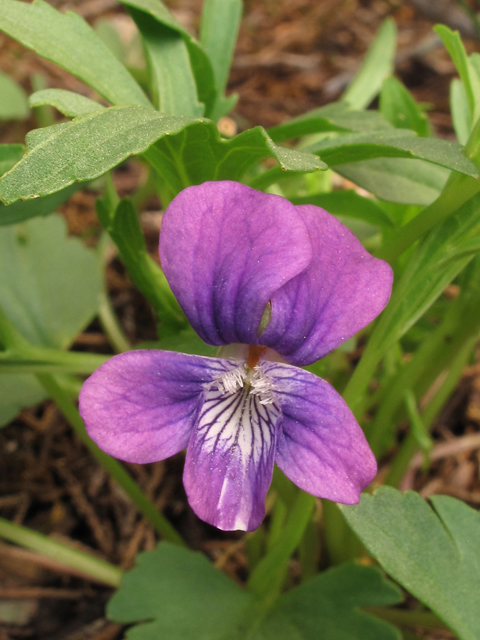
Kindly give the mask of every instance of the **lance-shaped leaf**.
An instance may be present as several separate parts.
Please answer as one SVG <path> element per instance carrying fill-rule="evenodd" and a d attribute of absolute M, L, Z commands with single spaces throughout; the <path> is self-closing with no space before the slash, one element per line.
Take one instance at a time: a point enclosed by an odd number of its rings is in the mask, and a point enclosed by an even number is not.
<path fill-rule="evenodd" d="M 131 9 L 137 10 L 154 19 L 157 23 L 163 27 L 174 31 L 181 35 L 188 50 L 190 58 L 190 62 L 196 83 L 198 98 L 201 103 L 205 104 L 205 115 L 209 117 L 211 116 L 217 93 L 213 69 L 210 60 L 200 44 L 172 15 L 160 0 L 120 0 L 120 2 Z"/>
<path fill-rule="evenodd" d="M 130 156 L 149 152 L 145 155 L 171 187 L 174 194 L 191 184 L 199 184 L 207 180 L 239 179 L 252 164 L 265 157 L 275 157 L 284 170 L 310 171 L 326 167 L 317 157 L 311 154 L 276 146 L 261 127 L 249 130 L 228 141 L 221 139 L 214 122 L 180 117 L 165 116 L 153 110 L 137 107 L 114 107 L 76 118 L 70 122 L 32 131 L 27 136 L 27 152 L 23 159 L 0 180 L 0 198 L 8 205 L 19 199 L 28 199 L 49 194 L 62 189 L 76 181 L 86 181 L 98 177 Z M 167 136 L 169 143 L 152 145 L 158 140 Z M 182 164 L 182 172 L 177 172 L 180 160 Z"/>
<path fill-rule="evenodd" d="M 231 110 L 239 97 L 235 94 L 226 98 L 224 94 L 232 61 L 243 8 L 241 0 L 206 0 L 203 5 L 200 33 L 201 42 L 212 63 L 218 93 L 214 111 L 210 117 L 216 121 Z"/>
<path fill-rule="evenodd" d="M 398 128 L 411 129 L 421 136 L 425 137 L 431 135 L 431 126 L 427 116 L 411 94 L 401 82 L 394 77 L 389 77 L 384 81 L 380 95 L 380 110 L 384 117 L 394 126 Z"/>
<path fill-rule="evenodd" d="M 394 627 L 360 611 L 361 607 L 397 603 L 402 597 L 398 589 L 384 579 L 378 570 L 370 567 L 347 565 L 326 572 L 281 596 L 277 603 L 267 615 L 251 594 L 242 589 L 199 554 L 162 542 L 156 550 L 140 554 L 135 568 L 124 575 L 120 588 L 108 604 L 108 617 L 119 623 L 138 623 L 127 631 L 127 640 L 156 640 L 164 637 L 170 640 L 182 640 L 193 637 L 197 640 L 248 640 L 318 640 L 320 628 L 323 637 L 334 640 L 399 640 L 400 634 Z"/>
<path fill-rule="evenodd" d="M 62 14 L 42 0 L 36 0 L 31 4 L 14 0 L 0 0 L 0 29 L 43 57 L 57 64 L 85 82 L 113 104 L 136 104 L 146 106 L 151 105 L 140 87 L 124 67 L 84 20 L 78 15 L 72 12 Z"/>
<path fill-rule="evenodd" d="M 464 155 L 462 146 L 453 142 L 438 139 L 417 137 L 412 130 L 396 129 L 389 131 L 366 134 L 346 134 L 330 139 L 321 141 L 309 146 L 306 150 L 318 154 L 322 160 L 332 167 L 358 161 L 363 161 L 381 157 L 409 158 L 426 160 L 434 164 L 477 178 L 478 171 L 475 165 Z"/>
<path fill-rule="evenodd" d="M 80 94 L 61 89 L 45 89 L 34 93 L 29 98 L 29 104 L 32 108 L 47 105 L 53 106 L 63 114 L 69 117 L 75 117 L 89 113 L 104 110 L 104 106 Z"/>
<path fill-rule="evenodd" d="M 434 611 L 463 640 L 477 640 L 480 636 L 480 544 L 480 514 L 463 503 L 448 496 L 432 496 L 433 510 L 417 493 L 410 491 L 403 494 L 390 487 L 380 487 L 373 496 L 363 494 L 359 505 L 340 508 L 347 521 L 368 549 L 390 575 Z"/>
<path fill-rule="evenodd" d="M 392 130 L 392 125 L 376 110 L 363 111 L 355 110 L 344 102 L 336 102 L 313 110 L 267 130 L 271 138 L 276 142 L 315 133 L 334 131 L 341 132 L 361 132 L 381 130 Z"/>
<path fill-rule="evenodd" d="M 335 171 L 383 200 L 403 204 L 429 205 L 439 196 L 447 181 L 450 171 L 438 165 L 415 159 L 393 158 L 381 158 L 335 166 Z"/>
<path fill-rule="evenodd" d="M 160 23 L 147 13 L 131 8 L 130 13 L 136 24 L 141 34 L 147 59 L 150 79 L 150 86 L 154 104 L 157 109 L 166 115 L 178 115 L 195 117 L 203 115 L 204 109 L 203 105 L 198 102 L 195 80 L 189 57 L 187 45 L 179 32 Z"/>

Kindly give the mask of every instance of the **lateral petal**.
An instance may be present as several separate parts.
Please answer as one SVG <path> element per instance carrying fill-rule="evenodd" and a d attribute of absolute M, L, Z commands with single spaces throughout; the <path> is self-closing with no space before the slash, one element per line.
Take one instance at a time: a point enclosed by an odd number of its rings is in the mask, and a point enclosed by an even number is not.
<path fill-rule="evenodd" d="M 210 344 L 219 345 L 234 343 L 259 344 L 258 331 L 264 311 L 273 294 L 288 281 L 306 268 L 312 258 L 312 249 L 306 226 L 296 208 L 284 198 L 260 192 L 235 182 L 205 182 L 185 189 L 170 204 L 164 216 L 160 238 L 160 257 L 165 274 L 174 293 L 193 327 L 202 339 Z"/>
<path fill-rule="evenodd" d="M 272 478 L 277 428 L 281 412 L 277 404 L 261 404 L 259 397 L 245 391 L 243 387 L 233 393 L 225 393 L 225 390 L 212 385 L 199 412 L 196 425 L 188 446 L 184 472 L 184 483 L 190 505 L 201 519 L 223 530 L 254 530 L 260 525 L 265 513 L 264 501 Z"/>
<path fill-rule="evenodd" d="M 372 321 L 384 308 L 390 297 L 393 277 L 392 270 L 386 262 L 372 257 L 350 231 L 334 217 L 322 209 L 312 205 L 304 205 L 295 207 L 308 227 L 313 247 L 313 257 L 307 269 L 289 281 L 272 296 L 271 321 L 261 336 L 261 342 L 278 352 L 291 364 L 305 365 L 316 361 L 338 346 Z"/>
<path fill-rule="evenodd" d="M 117 355 L 104 364 L 87 379 L 80 393 L 79 408 L 88 433 L 101 449 L 113 456 L 129 462 L 147 463 L 165 459 L 186 447 L 194 424 L 197 409 L 202 400 L 204 387 L 238 364 L 224 360 L 164 351 L 138 350 Z"/>
<path fill-rule="evenodd" d="M 375 458 L 369 447 L 362 430 L 341 396 L 325 381 L 311 373 L 285 364 L 275 363 L 262 363 L 262 368 L 273 384 L 283 415 L 282 424 L 278 434 L 276 461 L 279 467 L 297 486 L 314 495 L 345 504 L 358 504 L 361 491 L 368 486 L 375 476 L 377 468 Z"/>

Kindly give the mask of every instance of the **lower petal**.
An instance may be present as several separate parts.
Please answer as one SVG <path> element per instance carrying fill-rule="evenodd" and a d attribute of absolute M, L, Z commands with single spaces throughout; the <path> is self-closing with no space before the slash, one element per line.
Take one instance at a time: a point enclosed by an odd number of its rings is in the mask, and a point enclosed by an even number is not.
<path fill-rule="evenodd" d="M 80 395 L 79 408 L 89 434 L 99 447 L 114 457 L 134 463 L 148 463 L 164 459 L 186 448 L 205 386 L 237 365 L 224 360 L 164 351 L 137 350 L 115 356 L 103 365 L 85 382 Z"/>
<path fill-rule="evenodd" d="M 281 413 L 277 403 L 263 404 L 259 396 L 248 392 L 243 387 L 233 393 L 228 393 L 214 384 L 207 393 L 198 415 L 196 427 L 192 433 L 188 448 L 184 472 L 184 482 L 189 502 L 196 514 L 203 520 L 223 530 L 253 530 L 259 526 L 265 514 L 264 501 L 272 478 L 276 440 L 277 426 Z"/>
<path fill-rule="evenodd" d="M 375 476 L 377 468 L 375 458 L 369 447 L 362 430 L 344 400 L 328 383 L 311 373 L 286 364 L 263 363 L 262 368 L 273 384 L 283 415 L 282 425 L 278 435 L 276 462 L 285 474 L 298 486 L 311 494 L 345 504 L 358 504 L 361 491 L 368 486 Z"/>

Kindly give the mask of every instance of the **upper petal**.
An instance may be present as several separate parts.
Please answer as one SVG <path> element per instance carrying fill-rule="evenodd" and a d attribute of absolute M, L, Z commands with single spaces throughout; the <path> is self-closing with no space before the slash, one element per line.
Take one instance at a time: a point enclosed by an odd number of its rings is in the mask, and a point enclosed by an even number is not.
<path fill-rule="evenodd" d="M 311 204 L 295 207 L 308 227 L 313 247 L 313 257 L 307 269 L 288 282 L 272 296 L 271 320 L 261 337 L 261 342 L 280 353 L 288 362 L 298 365 L 310 364 L 338 346 L 374 319 L 384 308 L 390 297 L 393 277 L 392 270 L 386 262 L 372 257 L 350 231 L 334 217 L 322 209 Z"/>
<path fill-rule="evenodd" d="M 328 383 L 311 373 L 285 364 L 264 362 L 261 367 L 272 381 L 283 415 L 282 424 L 278 434 L 276 461 L 279 467 L 297 486 L 314 495 L 346 504 L 358 504 L 361 491 L 375 478 L 377 468 L 375 458 L 369 447 L 362 430 L 343 399 Z"/>
<path fill-rule="evenodd" d="M 189 443 L 184 470 L 184 483 L 190 505 L 200 518 L 222 530 L 254 530 L 260 525 L 265 513 L 264 501 L 272 478 L 278 421 L 280 417 L 280 409 L 276 403 L 262 404 L 260 396 L 247 392 L 243 386 L 232 393 L 214 384 L 205 395 L 205 401 L 198 414 L 198 418 Z"/>
<path fill-rule="evenodd" d="M 164 216 L 160 238 L 160 252 L 162 267 L 173 291 L 193 327 L 204 341 L 217 345 L 236 343 L 258 344 L 258 329 L 266 306 L 274 293 L 309 264 L 312 256 L 312 248 L 306 226 L 296 208 L 283 198 L 259 192 L 239 183 L 226 181 L 206 183 L 185 189 L 170 204 Z"/>
<path fill-rule="evenodd" d="M 185 448 L 188 442 L 204 387 L 230 369 L 238 365 L 223 360 L 163 351 L 138 350 L 117 355 L 103 365 L 88 378 L 80 392 L 79 409 L 90 437 L 105 451 L 115 457 L 134 463 L 147 463 L 164 459 Z"/>

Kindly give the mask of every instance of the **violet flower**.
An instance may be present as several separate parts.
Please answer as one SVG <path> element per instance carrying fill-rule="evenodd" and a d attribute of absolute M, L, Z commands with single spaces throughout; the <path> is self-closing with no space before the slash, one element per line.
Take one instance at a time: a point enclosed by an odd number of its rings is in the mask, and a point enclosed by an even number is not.
<path fill-rule="evenodd" d="M 264 502 L 272 477 L 274 461 L 295 484 L 314 495 L 347 504 L 358 503 L 360 493 L 376 475 L 376 462 L 362 431 L 343 399 L 327 382 L 299 367 L 315 362 L 364 327 L 380 313 L 390 297 L 393 272 L 386 263 L 369 255 L 351 232 L 329 213 L 313 205 L 295 206 L 281 197 L 262 193 L 241 184 L 227 181 L 206 183 L 185 189 L 170 203 L 163 220 L 160 241 L 161 263 L 169 283 L 194 330 L 208 344 L 222 346 L 217 359 L 166 351 L 140 350 L 117 355 L 97 370 L 85 383 L 80 396 L 80 409 L 90 436 L 102 449 L 113 456 L 134 463 L 149 463 L 167 458 L 187 447 L 183 480 L 190 505 L 200 518 L 223 530 L 254 530 L 264 518 Z"/>

